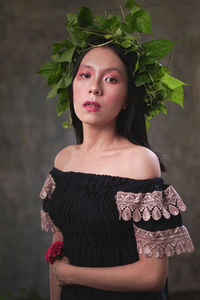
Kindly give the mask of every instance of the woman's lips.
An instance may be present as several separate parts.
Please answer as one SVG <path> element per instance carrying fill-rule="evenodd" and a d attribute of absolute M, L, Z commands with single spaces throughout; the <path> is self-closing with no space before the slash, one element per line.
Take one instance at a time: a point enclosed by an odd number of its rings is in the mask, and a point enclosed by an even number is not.
<path fill-rule="evenodd" d="M 94 112 L 99 111 L 101 107 L 99 103 L 96 101 L 85 101 L 83 105 L 86 110 Z"/>

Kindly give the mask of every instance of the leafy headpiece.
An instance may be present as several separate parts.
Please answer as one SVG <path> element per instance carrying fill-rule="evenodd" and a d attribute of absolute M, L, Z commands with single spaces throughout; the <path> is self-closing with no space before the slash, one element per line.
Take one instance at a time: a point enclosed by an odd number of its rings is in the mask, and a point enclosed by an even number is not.
<path fill-rule="evenodd" d="M 56 108 L 59 117 L 69 106 L 69 96 L 68 89 L 72 82 L 72 70 L 78 56 L 83 50 L 105 45 L 110 43 L 120 45 L 125 53 L 134 52 L 137 58 L 133 75 L 135 79 L 136 87 L 141 87 L 143 91 L 143 97 L 145 105 L 145 115 L 147 127 L 151 118 L 160 113 L 168 113 L 165 104 L 166 100 L 178 103 L 183 108 L 183 86 L 185 83 L 171 76 L 168 68 L 159 63 L 159 60 L 166 56 L 173 48 L 174 42 L 167 40 L 154 40 L 142 43 L 139 42 L 140 37 L 140 33 L 152 33 L 150 13 L 144 10 L 133 0 L 128 0 L 125 6 L 128 13 L 126 15 L 121 7 L 123 22 L 120 16 L 109 15 L 93 17 L 90 9 L 86 7 L 81 7 L 78 14 L 67 13 L 66 18 L 67 18 L 66 25 L 68 32 L 67 40 L 53 44 L 53 53 L 51 57 L 52 60 L 41 67 L 38 73 L 45 77 L 48 85 L 52 87 L 48 94 L 47 99 L 58 96 Z M 102 44 L 91 44 L 95 37 L 106 41 Z M 63 127 L 68 128 L 71 124 L 64 121 Z"/>

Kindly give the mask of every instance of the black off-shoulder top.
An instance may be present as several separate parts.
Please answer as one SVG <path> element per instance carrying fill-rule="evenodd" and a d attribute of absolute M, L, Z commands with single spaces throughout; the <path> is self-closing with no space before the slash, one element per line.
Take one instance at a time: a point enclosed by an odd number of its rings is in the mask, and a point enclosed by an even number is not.
<path fill-rule="evenodd" d="M 156 256 L 158 259 L 164 255 L 170 256 L 193 251 L 194 247 L 186 227 L 182 224 L 181 212 L 185 211 L 186 207 L 179 195 L 171 185 L 165 184 L 162 178 L 138 180 L 116 176 L 93 174 L 69 171 L 63 172 L 54 167 L 47 176 L 40 194 L 42 201 L 41 218 L 42 230 L 61 231 L 64 238 L 64 254 L 69 258 L 71 265 L 90 267 L 105 267 L 125 265 L 138 261 L 139 255 L 143 253 L 147 257 Z M 117 300 L 164 300 L 168 299 L 167 282 L 165 288 L 158 292 L 126 292 L 106 291 L 78 285 L 70 285 L 62 287 L 61 300 L 98 300 Z"/>

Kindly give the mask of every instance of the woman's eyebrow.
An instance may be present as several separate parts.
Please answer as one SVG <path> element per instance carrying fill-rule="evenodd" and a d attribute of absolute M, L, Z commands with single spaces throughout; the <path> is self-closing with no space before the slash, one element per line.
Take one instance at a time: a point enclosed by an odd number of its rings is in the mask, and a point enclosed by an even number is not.
<path fill-rule="evenodd" d="M 105 71 L 116 71 L 120 73 L 121 75 L 122 73 L 122 72 L 119 68 L 115 67 L 109 67 L 111 68 L 106 68 L 102 70 Z M 85 64 L 81 64 L 81 67 L 85 67 L 91 69 L 92 69 L 94 68 L 90 65 Z"/>
<path fill-rule="evenodd" d="M 122 72 L 119 68 L 115 67 L 111 67 L 106 69 L 108 71 L 118 71 L 121 75 L 122 73 Z"/>

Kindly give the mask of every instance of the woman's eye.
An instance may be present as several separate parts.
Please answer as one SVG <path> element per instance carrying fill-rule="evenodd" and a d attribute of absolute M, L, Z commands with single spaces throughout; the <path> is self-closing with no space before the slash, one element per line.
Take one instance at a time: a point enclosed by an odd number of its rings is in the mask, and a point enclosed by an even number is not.
<path fill-rule="evenodd" d="M 82 73 L 81 72 L 80 77 L 85 78 L 89 78 L 91 76 L 87 73 Z"/>
<path fill-rule="evenodd" d="M 106 77 L 106 81 L 113 83 L 116 83 L 118 81 L 116 79 L 112 77 L 108 77 L 107 79 Z"/>

